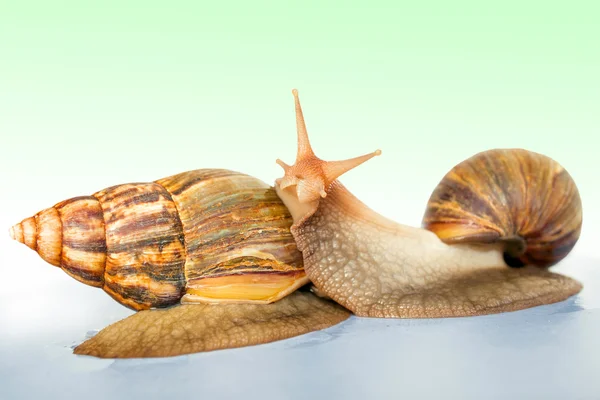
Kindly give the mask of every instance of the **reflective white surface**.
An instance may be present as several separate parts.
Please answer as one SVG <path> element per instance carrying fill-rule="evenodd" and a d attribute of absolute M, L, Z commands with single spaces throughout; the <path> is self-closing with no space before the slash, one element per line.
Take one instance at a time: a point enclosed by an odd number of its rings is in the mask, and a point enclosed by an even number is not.
<path fill-rule="evenodd" d="M 266 345 L 162 359 L 128 360 L 104 360 L 72 354 L 72 347 L 94 331 L 131 314 L 101 291 L 79 284 L 58 270 L 52 270 L 27 248 L 19 244 L 19 251 L 10 246 L 10 253 L 23 259 L 32 275 L 41 274 L 45 279 L 32 279 L 28 287 L 25 274 L 22 282 L 0 281 L 1 320 L 0 341 L 0 399 L 64 398 L 91 399 L 138 398 L 251 399 L 361 399 L 365 398 L 500 399 L 599 399 L 600 393 L 600 260 L 574 255 L 556 268 L 582 281 L 585 290 L 565 302 L 516 312 L 480 317 L 428 320 L 396 320 L 352 318 L 333 328 Z"/>

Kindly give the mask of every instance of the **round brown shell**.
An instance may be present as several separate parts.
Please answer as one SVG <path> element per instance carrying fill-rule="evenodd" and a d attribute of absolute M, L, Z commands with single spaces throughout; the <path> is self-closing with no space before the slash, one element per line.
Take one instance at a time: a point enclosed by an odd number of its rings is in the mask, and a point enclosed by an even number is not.
<path fill-rule="evenodd" d="M 495 149 L 479 153 L 455 166 L 441 181 L 431 195 L 423 220 L 423 227 L 432 231 L 446 243 L 488 243 L 503 242 L 505 246 L 505 262 L 514 267 L 529 265 L 548 267 L 555 264 L 567 256 L 578 240 L 582 225 L 582 204 L 575 182 L 566 170 L 554 160 L 544 155 L 522 149 Z"/>

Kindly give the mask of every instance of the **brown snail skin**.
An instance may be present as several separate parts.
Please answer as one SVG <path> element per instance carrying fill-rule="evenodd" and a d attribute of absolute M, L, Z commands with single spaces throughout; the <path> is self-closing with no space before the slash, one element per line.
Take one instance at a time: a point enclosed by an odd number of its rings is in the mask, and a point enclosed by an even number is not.
<path fill-rule="evenodd" d="M 403 318 L 448 317 L 479 315 L 515 310 L 561 301 L 582 290 L 581 283 L 544 269 L 565 257 L 579 238 L 582 220 L 581 200 L 573 180 L 559 164 L 545 156 L 523 150 L 493 150 L 479 154 L 460 164 L 447 175 L 433 193 L 424 218 L 424 229 L 399 224 L 376 213 L 355 197 L 336 179 L 343 173 L 378 155 L 380 151 L 345 161 L 327 162 L 318 158 L 311 149 L 297 92 L 294 90 L 298 135 L 298 152 L 295 164 L 290 166 L 278 160 L 286 174 L 276 182 L 276 191 L 290 211 L 294 220 L 291 230 L 304 259 L 304 267 L 308 277 L 319 290 L 358 316 Z M 515 264 L 515 260 L 529 264 L 519 268 L 510 268 L 506 261 Z"/>
<path fill-rule="evenodd" d="M 120 304 L 139 312 L 102 330 L 98 335 L 76 347 L 74 353 L 107 358 L 160 357 L 263 343 L 295 336 L 334 325 L 348 318 L 350 313 L 339 305 L 298 289 L 309 282 L 303 269 L 302 257 L 289 230 L 292 218 L 272 187 L 256 178 L 238 172 L 221 169 L 199 169 L 178 174 L 152 182 L 116 185 L 89 195 L 65 200 L 26 219 L 10 228 L 10 236 L 34 250 L 47 262 L 58 267 L 75 279 L 90 286 L 101 288 Z"/>
<path fill-rule="evenodd" d="M 294 89 L 298 138 L 297 160 L 292 167 L 277 159 L 286 173 L 271 187 L 252 177 L 226 170 L 195 170 L 146 184 L 117 185 L 90 196 L 68 200 L 41 212 L 10 229 L 13 237 L 34 249 L 47 261 L 85 283 L 102 288 L 120 303 L 140 312 L 109 326 L 76 348 L 74 353 L 104 357 L 162 357 L 271 342 L 335 325 L 350 315 L 391 318 L 426 318 L 471 316 L 510 311 L 561 301 L 582 290 L 579 281 L 548 271 L 548 267 L 562 260 L 578 241 L 582 220 L 581 201 L 573 180 L 559 164 L 543 155 L 519 149 L 485 151 L 459 164 L 442 179 L 428 203 L 421 228 L 401 225 L 372 211 L 338 181 L 340 175 L 381 153 L 377 152 L 345 161 L 327 162 L 316 157 L 310 145 L 298 95 Z"/>

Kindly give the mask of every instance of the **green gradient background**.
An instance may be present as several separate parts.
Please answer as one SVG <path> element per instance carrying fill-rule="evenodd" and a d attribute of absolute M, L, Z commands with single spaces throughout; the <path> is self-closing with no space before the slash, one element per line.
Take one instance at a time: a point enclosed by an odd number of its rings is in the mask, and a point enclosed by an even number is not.
<path fill-rule="evenodd" d="M 295 155 L 295 131 L 291 88 L 298 87 L 314 148 L 321 157 L 331 159 L 350 157 L 380 148 L 383 155 L 345 176 L 342 181 L 372 208 L 407 224 L 418 225 L 430 191 L 451 166 L 476 152 L 495 147 L 522 147 L 550 155 L 562 163 L 577 180 L 584 203 L 584 231 L 576 251 L 594 253 L 600 219 L 596 204 L 600 202 L 598 140 L 600 128 L 600 11 L 597 1 L 501 2 L 491 5 L 462 1 L 403 4 L 397 1 L 339 2 L 187 2 L 105 1 L 101 2 L 16 1 L 0 3 L 0 155 L 3 185 L 1 226 L 8 226 L 65 198 L 89 193 L 117 183 L 151 180 L 193 168 L 221 167 L 244 171 L 270 183 L 281 174 L 275 158 L 292 162 Z M 12 257 L 36 263 L 27 249 L 10 245 L 2 254 L 5 264 Z M 9 244 L 8 236 L 2 238 L 3 247 Z"/>

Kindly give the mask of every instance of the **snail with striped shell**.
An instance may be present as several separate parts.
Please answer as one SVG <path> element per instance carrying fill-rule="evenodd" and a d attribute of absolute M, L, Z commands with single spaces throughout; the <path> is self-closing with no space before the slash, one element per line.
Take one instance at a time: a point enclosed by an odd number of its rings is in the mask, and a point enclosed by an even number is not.
<path fill-rule="evenodd" d="M 381 153 L 377 152 L 344 161 L 327 162 L 316 157 L 310 145 L 298 96 L 294 89 L 298 142 L 297 160 L 293 166 L 277 160 L 285 174 L 271 186 L 246 174 L 216 168 L 191 171 L 152 182 L 117 185 L 94 194 L 66 200 L 10 228 L 10 236 L 37 251 L 42 258 L 82 282 L 102 289 L 120 303 L 139 312 L 113 324 L 75 348 L 75 353 L 103 357 L 146 357 L 169 356 L 265 343 L 325 328 L 344 321 L 352 313 L 360 317 L 397 318 L 427 318 L 472 316 L 511 311 L 562 301 L 579 292 L 583 286 L 574 279 L 547 270 L 569 254 L 579 238 L 582 222 L 582 205 L 576 185 L 566 170 L 547 156 L 521 149 L 496 149 L 482 152 L 458 164 L 443 178 L 429 199 L 421 228 L 402 225 L 381 216 L 352 195 L 338 179 L 344 173 Z"/>

